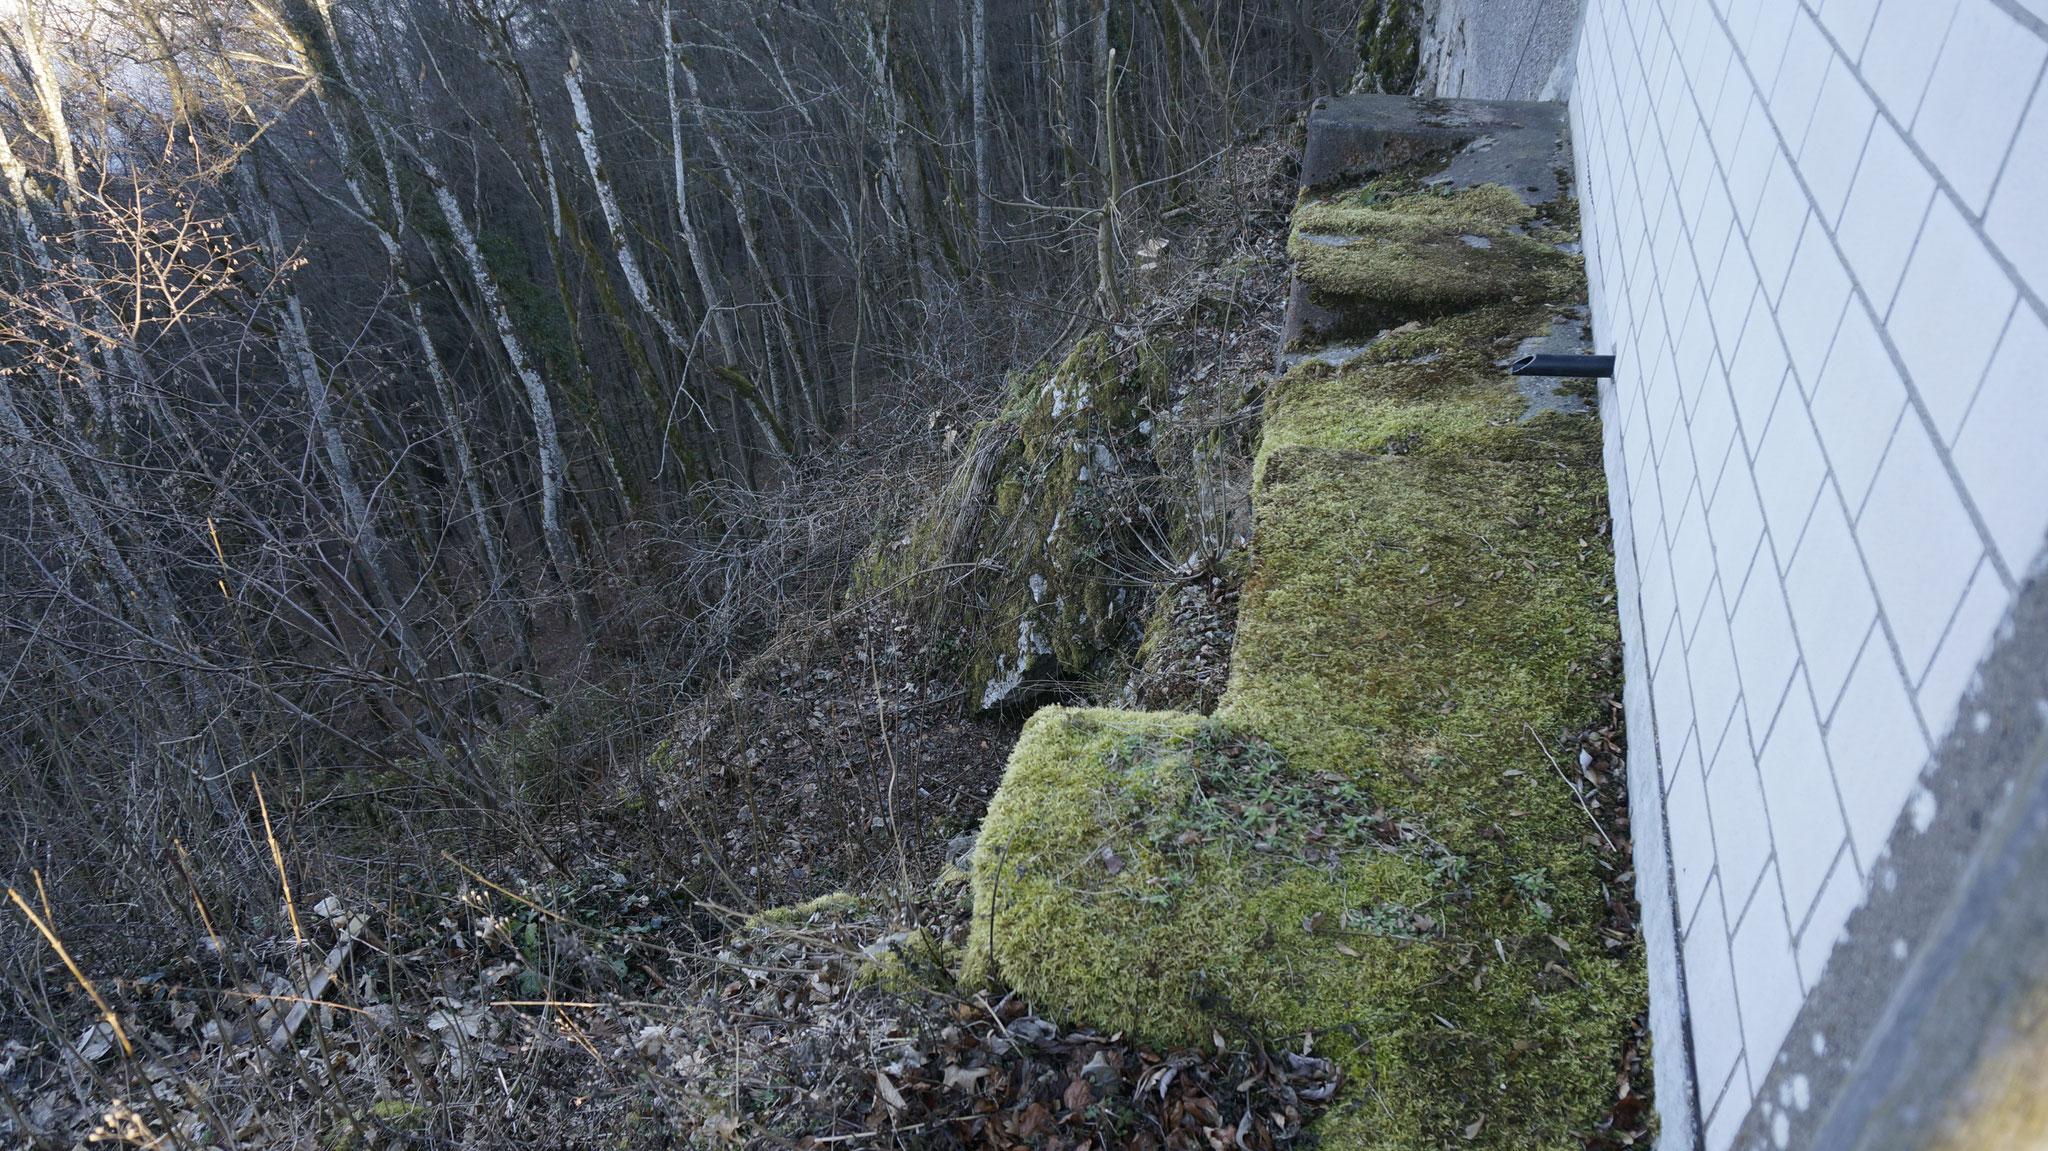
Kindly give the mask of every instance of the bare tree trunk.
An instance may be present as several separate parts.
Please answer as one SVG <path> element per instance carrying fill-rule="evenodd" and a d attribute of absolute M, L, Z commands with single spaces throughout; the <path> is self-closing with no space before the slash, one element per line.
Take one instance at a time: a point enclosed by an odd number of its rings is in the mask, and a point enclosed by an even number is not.
<path fill-rule="evenodd" d="M 1098 127 L 1098 148 L 1105 184 L 1105 200 L 1098 217 L 1096 244 L 1098 303 L 1111 321 L 1120 321 L 1126 308 L 1117 275 L 1117 229 L 1121 195 L 1121 167 L 1117 136 L 1118 118 L 1116 106 L 1118 70 L 1116 49 L 1108 44 L 1108 8 L 1106 2 L 1101 13 L 1097 43 L 1102 63 L 1102 101 Z"/>
<path fill-rule="evenodd" d="M 314 436 L 325 454 L 328 471 L 342 502 L 350 545 L 372 586 L 372 593 L 388 616 L 386 623 L 396 639 L 401 660 L 415 676 L 425 668 L 399 596 L 390 579 L 386 546 L 376 529 L 371 508 L 358 481 L 344 436 L 333 411 L 327 380 L 312 346 L 298 290 L 282 272 L 288 258 L 274 208 L 262 196 L 262 189 L 252 186 L 249 209 L 261 213 L 273 264 L 283 285 L 283 305 L 278 314 L 283 338 L 280 353 L 288 373 L 296 377 L 306 399 Z M 237 172 L 246 177 L 250 169 L 244 164 Z"/>
<path fill-rule="evenodd" d="M 432 189 L 442 215 L 491 321 L 501 349 L 526 394 L 534 428 L 542 494 L 542 534 L 559 579 L 568 594 L 586 636 L 590 634 L 590 623 L 580 590 L 580 568 L 576 548 L 562 520 L 564 489 L 568 470 L 548 386 L 514 324 L 500 288 L 478 244 L 464 210 L 438 166 L 423 147 L 414 154 Z"/>
<path fill-rule="evenodd" d="M 687 254 L 713 325 L 723 358 L 728 365 L 739 364 L 738 341 L 731 316 L 724 301 L 720 283 L 709 261 L 709 253 L 700 237 L 689 206 L 687 160 L 683 132 L 683 114 L 676 81 L 676 66 L 681 47 L 680 33 L 675 25 L 670 1 L 664 0 L 662 8 L 663 34 L 667 42 L 663 60 L 673 168 L 675 207 Z"/>
<path fill-rule="evenodd" d="M 973 126 L 976 202 L 976 242 L 985 254 L 992 241 L 991 216 L 992 177 L 990 167 L 990 125 L 987 105 L 988 75 L 987 46 L 987 0 L 972 0 L 972 52 L 971 97 Z"/>
<path fill-rule="evenodd" d="M 630 292 L 642 312 L 655 323 L 678 358 L 686 356 L 691 342 L 655 298 L 630 244 L 626 221 L 600 152 L 595 126 L 581 81 L 579 56 L 572 48 L 569 68 L 563 75 L 575 118 L 577 138 L 611 238 L 612 255 L 618 261 Z M 687 479 L 694 480 L 700 472 L 696 455 L 672 424 L 667 437 L 671 448 L 681 457 Z M 696 397 L 689 395 L 685 381 L 678 380 L 676 388 L 693 407 L 699 407 Z M 654 411 L 663 411 L 665 396 L 650 396 Z"/>
<path fill-rule="evenodd" d="M 521 667 L 530 671 L 535 667 L 527 618 L 510 591 L 510 579 L 498 526 L 487 503 L 467 424 L 462 416 L 453 384 L 432 338 L 418 290 L 406 270 L 401 236 L 408 221 L 394 153 L 381 122 L 365 111 L 355 125 L 324 83 L 316 83 L 313 93 L 341 161 L 341 173 L 359 219 L 373 230 L 384 250 L 392 279 L 405 303 L 410 327 L 442 412 L 442 423 L 455 455 L 457 478 L 469 500 L 472 529 L 489 583 L 481 598 L 500 604 Z M 329 58 L 355 101 L 360 99 L 329 5 L 323 0 L 316 5 L 330 47 Z M 382 208 L 364 185 L 365 171 L 357 158 L 359 143 L 369 144 L 383 187 Z M 320 58 L 294 36 L 293 47 L 309 73 L 319 77 Z M 274 209 L 265 205 L 274 249 L 280 247 Z M 290 27 L 276 11 L 265 10 L 273 24 L 283 30 Z M 294 325 L 303 333 L 303 319 Z M 295 292 L 290 303 L 298 306 Z"/>
<path fill-rule="evenodd" d="M 799 388 L 807 387 L 806 374 L 801 358 L 801 347 L 789 322 L 788 305 L 762 252 L 743 185 L 717 130 L 709 122 L 694 69 L 686 58 L 676 59 L 688 89 L 691 107 L 719 166 L 722 188 L 730 201 L 748 260 L 769 300 L 768 310 L 783 343 L 788 364 Z M 756 394 L 748 398 L 773 440 L 785 454 L 794 454 L 798 447 L 792 435 L 772 413 L 772 405 L 764 405 Z"/>

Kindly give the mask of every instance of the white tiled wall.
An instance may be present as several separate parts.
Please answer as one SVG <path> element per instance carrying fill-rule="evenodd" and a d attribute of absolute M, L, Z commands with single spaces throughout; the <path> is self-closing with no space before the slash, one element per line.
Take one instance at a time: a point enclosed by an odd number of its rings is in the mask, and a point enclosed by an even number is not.
<path fill-rule="evenodd" d="M 1676 919 L 1649 936 L 1658 986 L 1684 986 L 1705 1151 L 1724 1151 L 1871 876 L 1878 855 L 2022 578 L 2042 557 L 2048 508 L 2048 0 L 1587 0 L 1571 102 L 1598 343 L 1619 358 L 1603 400 L 1622 579 L 1646 915 Z M 1661 1079 L 1669 1139 L 1690 1141 L 1675 1084 Z M 1682 1045 L 1667 1004 L 1655 1039 L 1674 1067 Z"/>

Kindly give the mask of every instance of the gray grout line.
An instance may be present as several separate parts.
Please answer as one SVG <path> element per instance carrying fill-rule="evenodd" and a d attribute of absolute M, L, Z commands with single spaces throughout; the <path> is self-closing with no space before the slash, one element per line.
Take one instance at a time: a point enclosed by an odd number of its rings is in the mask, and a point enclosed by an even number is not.
<path fill-rule="evenodd" d="M 2041 38 L 2048 41 L 2048 21 L 2028 11 L 2015 0 L 1988 0 L 1993 4 Z"/>
<path fill-rule="evenodd" d="M 2003 349 L 2006 341 L 2012 334 L 2019 314 L 2020 302 L 2016 300 L 2004 319 L 1997 336 L 1992 342 L 1992 356 L 1988 361 L 1985 375 L 1979 381 L 1957 420 L 1958 435 L 1968 423 L 1976 403 L 1983 393 L 1983 388 L 1988 380 L 1990 365 Z"/>
<path fill-rule="evenodd" d="M 1925 684 L 1928 676 L 1932 674 L 1935 664 L 1942 654 L 1949 637 L 1970 597 L 1970 591 L 1975 586 L 1978 577 L 1991 558 L 1988 550 L 1972 568 L 1969 579 L 1966 583 L 1964 594 L 1959 600 L 1942 627 L 1942 635 L 1936 642 L 1927 667 L 1922 670 L 1919 680 L 1914 683 L 1914 692 L 1916 696 Z"/>
<path fill-rule="evenodd" d="M 2029 114 L 2035 110 L 2044 84 L 2044 76 L 2048 76 L 2048 63 L 2044 63 L 2042 71 L 2037 74 L 2033 88 L 2029 90 L 2027 98 L 2021 105 L 2020 119 L 2001 159 L 1985 200 L 1985 208 L 1987 215 L 1991 201 L 1996 198 L 2007 167 L 2018 145 L 2018 141 L 2026 126 Z M 1964 211 L 1966 219 L 1971 218 L 1971 213 Z"/>

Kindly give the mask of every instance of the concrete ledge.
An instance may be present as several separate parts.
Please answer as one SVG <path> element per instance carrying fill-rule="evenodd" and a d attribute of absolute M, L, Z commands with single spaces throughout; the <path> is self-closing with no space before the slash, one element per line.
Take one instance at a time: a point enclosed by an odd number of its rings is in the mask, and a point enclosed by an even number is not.
<path fill-rule="evenodd" d="M 1556 200 L 1568 186 L 1571 167 L 1565 104 L 1554 103 L 1438 99 L 1381 95 L 1357 95 L 1319 99 L 1311 108 L 1302 169 L 1302 186 L 1308 192 L 1342 183 L 1362 181 L 1434 155 L 1442 155 L 1445 167 L 1432 180 L 1454 188 L 1500 183 L 1532 205 Z M 1280 342 L 1283 370 L 1287 356 L 1305 336 L 1336 329 L 1340 317 L 1312 303 L 1303 284 L 1293 283 Z"/>

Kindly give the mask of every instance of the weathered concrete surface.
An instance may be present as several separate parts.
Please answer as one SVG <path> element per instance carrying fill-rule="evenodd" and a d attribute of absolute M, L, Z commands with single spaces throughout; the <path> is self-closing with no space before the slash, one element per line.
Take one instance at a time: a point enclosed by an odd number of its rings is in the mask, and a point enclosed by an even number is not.
<path fill-rule="evenodd" d="M 1440 0 L 1426 8 L 1419 92 L 1427 95 L 1487 100 L 1566 100 L 1571 94 L 1573 50 L 1582 0 Z"/>
<path fill-rule="evenodd" d="M 1562 104 L 1507 101 L 1444 100 L 1382 95 L 1354 95 L 1318 100 L 1312 108 L 1302 170 L 1303 187 L 1310 190 L 1341 182 L 1359 182 L 1433 153 L 1456 152 L 1432 182 L 1455 187 L 1501 184 L 1532 206 L 1558 199 L 1572 165 L 1566 135 L 1566 110 Z M 1284 370 L 1305 355 L 1316 353 L 1341 326 L 1337 317 L 1314 304 L 1300 281 L 1294 284 L 1283 326 L 1279 367 Z M 1341 363 L 1346 349 L 1332 347 L 1328 362 Z"/>
<path fill-rule="evenodd" d="M 1570 170 L 1564 138 L 1566 111 L 1562 104 L 1519 101 L 1443 100 L 1400 96 L 1356 95 L 1318 100 L 1311 110 L 1308 141 L 1303 160 L 1302 183 L 1309 190 L 1334 182 L 1364 179 L 1438 151 L 1461 149 L 1438 179 L 1456 188 L 1496 182 L 1513 190 L 1527 203 L 1538 204 L 1557 198 L 1561 174 Z"/>

